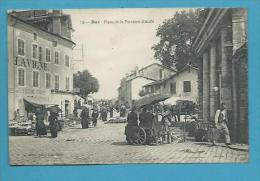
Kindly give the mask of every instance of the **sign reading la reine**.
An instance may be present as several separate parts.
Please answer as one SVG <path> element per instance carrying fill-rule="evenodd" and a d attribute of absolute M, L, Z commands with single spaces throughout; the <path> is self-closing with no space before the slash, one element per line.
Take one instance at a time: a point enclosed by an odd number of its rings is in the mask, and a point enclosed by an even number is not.
<path fill-rule="evenodd" d="M 33 60 L 29 59 L 19 58 L 21 57 L 16 57 L 14 61 L 14 65 L 21 66 L 27 68 L 31 68 L 45 71 L 49 70 L 47 68 L 47 64 L 43 62 Z"/>

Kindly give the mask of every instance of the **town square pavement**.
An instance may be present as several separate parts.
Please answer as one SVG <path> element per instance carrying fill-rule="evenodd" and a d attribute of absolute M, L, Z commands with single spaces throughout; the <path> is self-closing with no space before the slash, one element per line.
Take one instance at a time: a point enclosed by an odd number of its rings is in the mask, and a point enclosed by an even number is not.
<path fill-rule="evenodd" d="M 53 138 L 45 137 L 39 138 L 32 136 L 10 136 L 9 149 L 9 154 L 10 164 L 15 165 L 46 165 L 75 164 L 86 164 L 139 163 L 207 163 L 248 162 L 249 158 L 249 150 L 234 149 L 228 148 L 224 144 L 220 144 L 217 146 L 212 146 L 208 143 L 201 143 L 189 141 L 183 142 L 175 142 L 171 144 L 165 144 L 157 146 L 142 145 L 140 146 L 127 145 L 125 138 L 124 131 L 125 123 L 104 124 L 98 121 L 98 128 L 80 129 L 79 127 L 67 128 L 63 129 L 63 131 L 59 133 L 58 138 Z"/>

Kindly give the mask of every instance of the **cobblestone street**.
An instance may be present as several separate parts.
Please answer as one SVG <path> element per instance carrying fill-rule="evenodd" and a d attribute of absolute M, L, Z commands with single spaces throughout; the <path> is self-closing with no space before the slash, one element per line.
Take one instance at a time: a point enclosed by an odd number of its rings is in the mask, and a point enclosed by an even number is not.
<path fill-rule="evenodd" d="M 248 162 L 249 153 L 246 151 L 240 151 L 231 149 L 221 144 L 214 147 L 207 143 L 197 143 L 188 141 L 184 143 L 165 144 L 157 146 L 150 146 L 146 145 L 138 146 L 127 145 L 125 140 L 124 129 L 125 123 L 109 124 L 104 124 L 99 122 L 97 128 L 84 129 L 76 128 L 67 128 L 60 132 L 57 138 L 52 139 L 47 137 L 38 138 L 33 136 L 11 136 L 9 148 L 10 150 L 10 163 L 13 165 L 29 165 L 52 164 L 82 164 L 135 163 L 204 163 L 243 162 Z"/>

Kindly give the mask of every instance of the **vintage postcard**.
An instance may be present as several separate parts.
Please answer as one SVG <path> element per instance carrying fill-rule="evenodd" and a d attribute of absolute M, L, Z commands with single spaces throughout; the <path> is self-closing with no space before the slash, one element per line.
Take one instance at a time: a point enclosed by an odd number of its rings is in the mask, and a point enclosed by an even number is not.
<path fill-rule="evenodd" d="M 249 162 L 249 137 L 248 102 L 247 9 L 239 8 L 126 8 L 107 9 L 15 10 L 8 10 L 8 78 L 9 124 L 9 157 L 10 165 L 58 165 L 81 164 L 116 164 L 139 163 L 243 163 Z"/>

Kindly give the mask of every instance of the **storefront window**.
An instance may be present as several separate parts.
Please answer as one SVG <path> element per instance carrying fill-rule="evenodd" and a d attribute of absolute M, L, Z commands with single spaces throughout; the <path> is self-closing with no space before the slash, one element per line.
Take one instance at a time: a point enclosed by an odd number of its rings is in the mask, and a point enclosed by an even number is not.
<path fill-rule="evenodd" d="M 51 74 L 50 73 L 46 73 L 46 87 L 47 89 L 51 88 Z"/>
<path fill-rule="evenodd" d="M 18 39 L 18 55 L 23 56 L 25 55 L 25 44 L 24 40 L 20 39 Z"/>
<path fill-rule="evenodd" d="M 51 52 L 49 48 L 46 48 L 46 62 L 50 62 L 51 60 Z"/>
<path fill-rule="evenodd" d="M 18 85 L 20 86 L 24 86 L 25 84 L 25 70 L 21 68 L 19 68 L 18 71 Z"/>
<path fill-rule="evenodd" d="M 37 71 L 33 71 L 33 87 L 38 87 L 39 85 L 39 73 Z"/>
<path fill-rule="evenodd" d="M 59 52 L 55 51 L 55 64 L 59 64 Z"/>
<path fill-rule="evenodd" d="M 55 75 L 55 89 L 58 90 L 59 88 L 59 76 L 57 75 Z"/>

